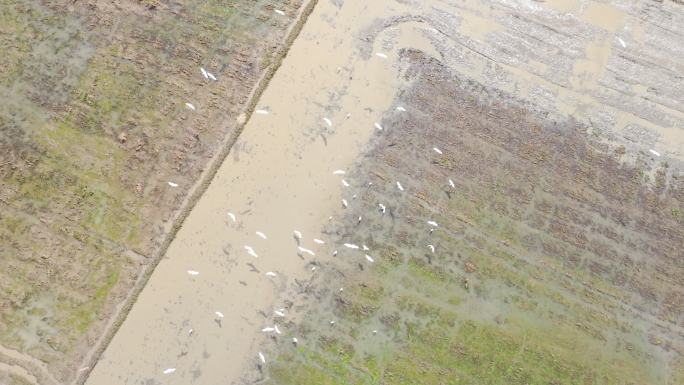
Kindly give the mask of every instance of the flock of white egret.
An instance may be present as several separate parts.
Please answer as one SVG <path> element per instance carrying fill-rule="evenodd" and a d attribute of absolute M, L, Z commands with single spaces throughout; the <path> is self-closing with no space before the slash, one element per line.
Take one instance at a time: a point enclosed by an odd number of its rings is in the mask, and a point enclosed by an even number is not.
<path fill-rule="evenodd" d="M 298 230 L 292 230 L 297 249 L 296 253 L 301 257 L 305 254 L 312 256 L 317 255 L 314 251 L 301 245 L 304 239 L 302 232 Z M 345 248 L 359 251 L 368 263 L 374 263 L 376 259 L 367 253 L 371 249 L 364 244 L 360 246 L 352 243 L 342 243 Z M 262 328 L 261 332 L 277 335 L 283 334 L 277 323 Z M 254 258 L 259 258 L 255 248 L 249 245 L 244 245 L 244 249 L 248 255 Z M 200 68 L 200 72 L 205 79 L 213 81 L 217 80 L 215 76 L 204 68 Z M 286 315 L 286 308 L 274 309 L 274 316 L 283 319 Z M 382 203 L 377 203 L 380 215 L 384 215 L 389 208 Z M 227 216 L 233 224 L 238 222 L 238 217 L 233 212 L 227 212 Z M 260 364 L 266 364 L 266 357 L 263 352 L 258 352 L 257 357 Z M 224 314 L 219 311 L 215 311 L 215 321 L 220 324 Z M 438 226 L 437 222 L 428 219 L 427 223 L 430 227 L 430 233 Z M 321 117 L 322 121 L 330 128 L 334 122 L 328 117 Z M 267 115 L 271 112 L 267 109 L 256 109 L 255 113 L 259 115 Z M 263 240 L 268 240 L 267 235 L 261 231 L 254 231 L 256 235 Z M 401 193 L 405 192 L 405 188 L 399 181 L 395 181 L 396 187 Z M 313 238 L 313 242 L 318 245 L 325 245 L 327 241 L 317 238 Z M 344 197 L 341 204 L 344 209 L 348 208 L 351 203 Z M 175 372 L 176 368 L 171 367 L 164 370 L 162 374 L 171 374 Z M 198 276 L 200 272 L 190 269 L 186 271 L 190 276 Z M 185 106 L 192 111 L 198 110 L 192 103 L 186 102 Z M 269 271 L 265 275 L 270 278 L 274 278 L 278 276 L 277 272 Z M 347 174 L 344 170 L 339 169 L 331 173 L 340 176 Z M 350 183 L 345 179 L 340 179 L 344 188 L 351 187 Z M 385 130 L 377 121 L 374 125 L 379 132 Z M 376 56 L 382 59 L 387 59 L 387 55 L 383 53 L 376 53 Z M 433 151 L 440 155 L 444 154 L 438 147 L 433 147 Z M 397 106 L 396 111 L 403 112 L 407 111 L 403 106 Z M 435 245 L 427 245 L 431 252 L 435 252 Z M 296 345 L 300 341 L 294 336 L 291 342 Z M 456 188 L 454 183 L 450 178 L 448 182 L 451 187 Z M 334 247 L 331 256 L 337 256 L 338 252 Z M 172 187 L 178 187 L 177 183 L 167 182 Z M 284 15 L 283 11 L 275 10 L 279 15 Z M 188 335 L 193 334 L 193 329 L 189 329 Z M 315 271 L 318 266 L 314 265 L 311 270 Z M 335 321 L 331 320 L 329 325 L 335 325 Z M 373 330 L 373 335 L 377 334 L 377 330 Z M 358 217 L 359 224 L 363 217 Z M 345 288 L 338 288 L 341 293 Z M 366 186 L 372 186 L 371 182 Z M 352 198 L 356 197 L 355 193 Z"/>

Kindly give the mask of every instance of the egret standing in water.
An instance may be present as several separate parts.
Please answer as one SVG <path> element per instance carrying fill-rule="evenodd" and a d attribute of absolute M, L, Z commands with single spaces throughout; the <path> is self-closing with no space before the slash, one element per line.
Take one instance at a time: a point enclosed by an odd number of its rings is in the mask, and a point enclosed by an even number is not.
<path fill-rule="evenodd" d="M 249 253 L 248 254 L 256 258 L 258 258 L 258 256 L 252 247 L 245 245 L 247 246 L 244 246 L 245 250 Z"/>

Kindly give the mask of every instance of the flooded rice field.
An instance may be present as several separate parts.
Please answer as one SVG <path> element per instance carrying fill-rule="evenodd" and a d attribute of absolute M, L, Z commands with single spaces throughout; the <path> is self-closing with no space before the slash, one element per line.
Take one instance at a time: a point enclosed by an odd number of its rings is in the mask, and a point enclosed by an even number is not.
<path fill-rule="evenodd" d="M 656 11 L 649 2 L 622 9 L 603 4 L 575 7 L 569 2 L 530 3 L 526 11 L 521 4 L 492 2 L 489 10 L 466 1 L 461 4 L 402 2 L 410 6 L 369 25 L 359 36 L 359 54 L 371 57 L 379 51 L 398 58 L 395 68 L 402 81 L 391 108 L 386 110 L 371 141 L 343 176 L 343 208 L 321 229 L 329 256 L 306 259 L 318 273 L 292 283 L 279 303 L 285 303 L 285 318 L 264 311 L 264 324 L 279 324 L 283 334 L 270 332 L 253 361 L 254 371 L 242 383 L 299 384 L 678 384 L 684 381 L 684 249 L 682 155 L 681 97 L 666 82 L 682 83 L 668 68 L 637 69 L 652 52 L 642 44 L 652 40 L 667 41 L 668 62 L 681 69 L 683 55 L 674 52 L 682 32 L 665 31 L 669 38 L 636 34 L 631 31 L 655 28 L 631 18 L 638 14 L 650 19 L 682 17 L 677 5 Z M 670 96 L 660 105 L 652 94 L 657 89 Z M 472 24 L 469 11 L 488 16 Z M 413 41 L 429 42 L 428 48 L 412 48 Z M 563 18 L 554 11 L 559 4 L 565 5 Z M 649 95 L 625 90 L 649 88 Z M 579 21 L 566 11 L 582 14 Z"/>
<path fill-rule="evenodd" d="M 522 1 L 376 0 L 260 1 L 3 2 L 0 42 L 7 53 L 1 78 L 0 130 L 0 254 L 0 384 L 208 384 L 681 384 L 684 380 L 684 100 L 682 94 L 684 8 L 678 1 Z M 292 20 L 313 10 L 282 61 L 275 55 Z M 249 97 L 273 63 L 280 67 L 257 100 Z"/>
<path fill-rule="evenodd" d="M 293 307 L 296 319 L 283 325 L 287 335 L 274 337 L 273 362 L 262 375 L 272 384 L 474 384 L 678 384 L 684 379 L 682 248 L 684 238 L 682 180 L 661 162 L 646 162 L 638 167 L 623 163 L 622 147 L 605 145 L 589 135 L 586 128 L 573 119 L 552 120 L 517 99 L 452 73 L 442 63 L 415 50 L 402 50 L 403 75 L 411 85 L 401 90 L 395 104 L 407 111 L 387 110 L 382 126 L 346 180 L 351 186 L 343 193 L 350 203 L 343 215 L 323 229 L 339 253 L 321 266 L 322 275 L 292 289 L 301 307 Z M 645 178 L 644 169 L 656 168 L 657 181 Z"/>

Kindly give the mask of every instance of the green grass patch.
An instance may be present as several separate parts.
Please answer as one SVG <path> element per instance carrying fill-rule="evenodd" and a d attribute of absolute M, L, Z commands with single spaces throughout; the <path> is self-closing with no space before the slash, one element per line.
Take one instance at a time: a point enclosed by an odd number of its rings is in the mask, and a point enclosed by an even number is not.
<path fill-rule="evenodd" d="M 66 304 L 57 305 L 61 310 L 65 310 L 69 316 L 66 321 L 68 328 L 65 330 L 74 330 L 81 333 L 86 331 L 97 318 L 104 305 L 111 290 L 119 280 L 120 271 L 118 267 L 108 267 L 102 274 L 101 280 L 97 273 L 90 284 L 94 294 L 85 302 L 73 307 Z"/>

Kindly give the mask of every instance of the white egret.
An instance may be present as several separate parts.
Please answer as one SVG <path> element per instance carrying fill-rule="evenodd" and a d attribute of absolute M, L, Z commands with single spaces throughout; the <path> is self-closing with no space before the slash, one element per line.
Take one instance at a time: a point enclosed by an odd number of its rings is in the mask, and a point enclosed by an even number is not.
<path fill-rule="evenodd" d="M 258 256 L 252 247 L 245 245 L 244 247 L 248 254 L 256 258 L 258 258 Z"/>
<path fill-rule="evenodd" d="M 310 256 L 315 256 L 315 253 L 311 250 L 307 249 L 303 247 L 299 246 L 298 248 L 300 252 L 308 254 L 312 255 Z"/>

